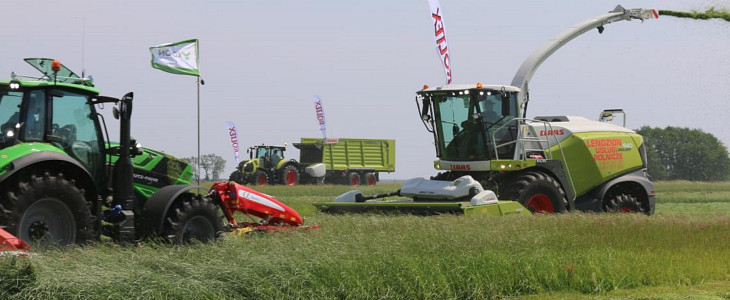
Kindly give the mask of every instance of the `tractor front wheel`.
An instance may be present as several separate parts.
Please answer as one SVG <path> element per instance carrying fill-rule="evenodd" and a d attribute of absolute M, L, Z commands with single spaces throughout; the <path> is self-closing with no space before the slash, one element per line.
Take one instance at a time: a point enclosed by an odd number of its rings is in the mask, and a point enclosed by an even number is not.
<path fill-rule="evenodd" d="M 234 170 L 236 171 L 232 172 L 229 178 L 229 181 L 233 181 L 240 184 L 244 184 L 248 183 L 246 182 L 244 174 L 240 171 L 238 170 Z"/>
<path fill-rule="evenodd" d="M 552 177 L 542 172 L 536 171 L 529 171 L 515 177 L 508 184 L 507 191 L 505 199 L 517 201 L 534 213 L 560 213 L 566 211 L 567 203 L 566 193 L 557 181 Z"/>
<path fill-rule="evenodd" d="M 259 170 L 254 173 L 252 182 L 256 184 L 258 186 L 264 186 L 268 184 L 269 182 L 269 178 L 268 174 L 265 171 Z"/>
<path fill-rule="evenodd" d="M 205 243 L 214 240 L 220 236 L 224 227 L 221 215 L 217 206 L 212 203 L 209 199 L 196 195 L 188 194 L 189 198 L 179 202 L 168 212 L 166 220 L 165 234 L 166 238 L 176 244 L 187 244 L 196 241 Z"/>
<path fill-rule="evenodd" d="M 281 174 L 282 181 L 285 185 L 289 186 L 293 186 L 299 183 L 299 173 L 297 169 L 294 165 L 290 164 L 288 165 L 287 165 L 282 169 Z"/>
<path fill-rule="evenodd" d="M 627 194 L 619 194 L 609 198 L 604 201 L 603 209 L 607 212 L 622 213 L 646 213 L 644 209 L 636 198 L 631 196 Z"/>
<path fill-rule="evenodd" d="M 71 181 L 67 180 L 60 174 L 54 176 L 46 172 L 43 176 L 31 175 L 29 179 L 20 181 L 15 189 L 5 192 L 7 202 L 0 206 L 0 215 L 7 219 L 2 221 L 7 224 L 6 230 L 27 242 L 34 248 L 41 248 L 66 246 L 76 243 L 84 243 L 97 238 L 94 228 L 96 217 L 91 214 L 91 204 L 86 201 L 83 191 L 76 187 Z"/>

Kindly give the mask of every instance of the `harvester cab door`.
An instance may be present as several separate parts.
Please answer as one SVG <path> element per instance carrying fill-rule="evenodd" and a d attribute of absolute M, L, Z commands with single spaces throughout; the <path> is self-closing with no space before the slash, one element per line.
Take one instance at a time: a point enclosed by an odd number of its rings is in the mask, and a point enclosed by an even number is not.
<path fill-rule="evenodd" d="M 51 143 L 61 148 L 68 154 L 79 162 L 95 177 L 104 175 L 103 170 L 104 166 L 103 143 L 101 132 L 89 95 L 59 90 L 48 90 L 48 96 L 50 113 L 43 115 L 51 118 L 46 126 L 46 136 Z M 43 117 L 38 120 L 43 121 Z"/>

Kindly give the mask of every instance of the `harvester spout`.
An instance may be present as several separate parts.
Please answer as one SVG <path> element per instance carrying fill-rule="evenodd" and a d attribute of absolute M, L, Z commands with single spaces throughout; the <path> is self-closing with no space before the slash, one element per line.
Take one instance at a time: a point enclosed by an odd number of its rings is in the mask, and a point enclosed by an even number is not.
<path fill-rule="evenodd" d="M 523 63 L 518 70 L 513 79 L 511 85 L 522 89 L 518 96 L 518 106 L 523 109 L 523 116 L 526 116 L 526 102 L 529 101 L 529 82 L 539 66 L 550 56 L 563 46 L 575 38 L 595 28 L 601 33 L 605 30 L 604 26 L 608 24 L 620 21 L 636 19 L 643 21 L 647 19 L 654 19 L 658 18 L 658 12 L 654 9 L 626 9 L 619 5 L 614 10 L 606 14 L 579 23 L 546 42 L 532 53 Z"/>

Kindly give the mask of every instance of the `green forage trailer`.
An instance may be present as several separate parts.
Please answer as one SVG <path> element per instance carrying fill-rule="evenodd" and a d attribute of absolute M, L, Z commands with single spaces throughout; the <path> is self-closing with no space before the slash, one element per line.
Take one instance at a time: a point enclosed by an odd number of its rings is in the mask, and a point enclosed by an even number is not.
<path fill-rule="evenodd" d="M 395 140 L 389 139 L 329 138 L 325 139 L 319 138 L 301 138 L 300 143 L 294 143 L 295 148 L 300 149 L 300 162 L 305 168 L 305 173 L 315 178 L 321 178 L 316 175 L 324 174 L 323 182 L 337 184 L 361 185 L 359 184 L 375 185 L 379 178 L 380 172 L 395 172 Z"/>

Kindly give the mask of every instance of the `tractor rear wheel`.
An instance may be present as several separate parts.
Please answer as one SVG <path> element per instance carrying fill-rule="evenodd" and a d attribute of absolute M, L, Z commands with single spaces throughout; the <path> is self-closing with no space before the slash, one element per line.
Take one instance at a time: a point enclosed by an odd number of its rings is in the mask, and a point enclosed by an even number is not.
<path fill-rule="evenodd" d="M 507 184 L 506 195 L 505 199 L 517 201 L 534 213 L 561 213 L 566 211 L 567 203 L 566 193 L 557 181 L 552 177 L 542 172 L 536 171 L 529 171 L 515 177 Z"/>
<path fill-rule="evenodd" d="M 292 186 L 298 184 L 299 182 L 299 173 L 297 169 L 294 165 L 290 164 L 283 167 L 281 173 L 282 183 L 288 186 Z"/>
<path fill-rule="evenodd" d="M 377 181 L 377 178 L 374 172 L 368 172 L 364 174 L 364 183 L 365 183 L 369 186 L 375 186 Z"/>
<path fill-rule="evenodd" d="M 252 183 L 256 184 L 258 186 L 264 186 L 268 184 L 269 182 L 269 178 L 268 174 L 264 171 L 263 170 L 259 170 L 254 173 Z"/>
<path fill-rule="evenodd" d="M 221 215 L 217 206 L 208 199 L 197 195 L 188 194 L 188 198 L 178 202 L 170 210 L 167 215 L 164 232 L 164 236 L 169 240 L 176 244 L 187 244 L 196 241 L 204 243 L 214 240 L 220 236 L 224 227 Z"/>
<path fill-rule="evenodd" d="M 349 173 L 347 177 L 348 181 L 351 186 L 356 186 L 360 185 L 361 181 L 361 179 L 360 174 L 354 171 L 353 171 Z"/>
<path fill-rule="evenodd" d="M 608 212 L 623 213 L 646 213 L 645 209 L 641 205 L 638 200 L 630 195 L 626 194 L 619 194 L 605 200 L 603 207 L 604 211 Z"/>
<path fill-rule="evenodd" d="M 62 174 L 53 175 L 46 172 L 41 176 L 31 175 L 29 179 L 19 181 L 17 187 L 6 192 L 7 202 L 0 205 L 0 213 L 6 226 L 6 230 L 27 242 L 34 248 L 40 249 L 50 247 L 57 247 L 70 245 L 76 243 L 84 243 L 95 239 L 97 235 L 94 229 L 96 218 L 91 212 L 91 203 L 86 201 L 83 190 L 79 189 L 70 181 L 65 179 Z"/>

